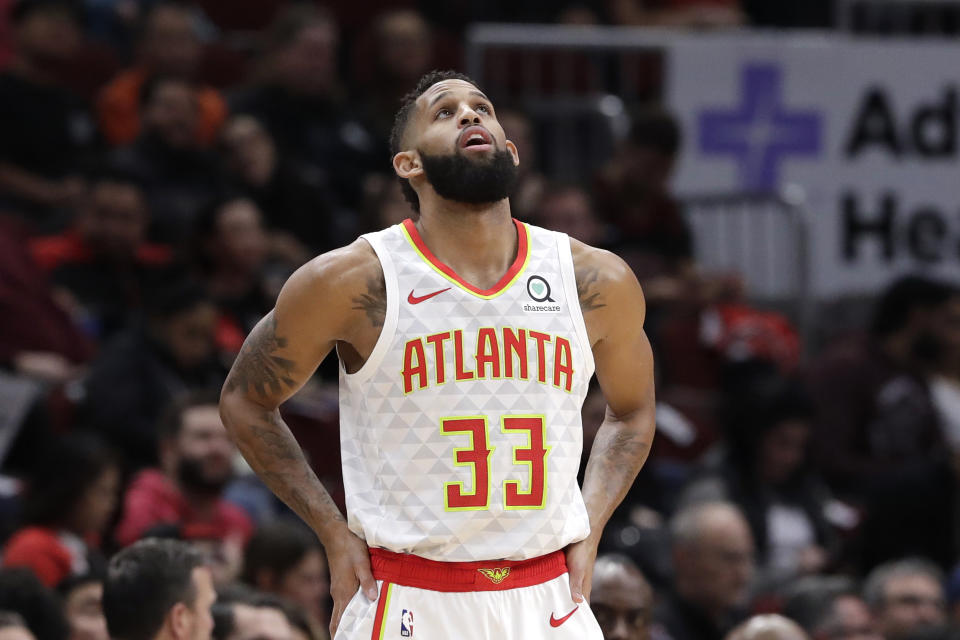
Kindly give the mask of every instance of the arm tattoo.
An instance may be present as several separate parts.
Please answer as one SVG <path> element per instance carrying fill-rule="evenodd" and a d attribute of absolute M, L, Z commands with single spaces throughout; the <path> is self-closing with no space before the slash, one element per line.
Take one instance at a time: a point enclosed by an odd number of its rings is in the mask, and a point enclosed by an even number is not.
<path fill-rule="evenodd" d="M 276 320 L 271 312 L 267 321 L 252 331 L 238 357 L 226 383 L 227 391 L 242 390 L 248 393 L 254 393 L 261 398 L 266 398 L 268 389 L 274 396 L 294 387 L 296 383 L 290 376 L 295 367 L 295 361 L 276 355 L 277 350 L 287 347 L 287 339 L 276 334 Z"/>
<path fill-rule="evenodd" d="M 325 522 L 344 519 L 336 505 L 310 468 L 299 445 L 276 411 L 262 411 L 251 417 L 256 421 L 250 421 L 237 443 L 244 456 L 267 486 L 308 523 Z"/>
<path fill-rule="evenodd" d="M 596 267 L 586 266 L 585 267 L 575 268 L 575 276 L 578 295 L 581 308 L 583 312 L 588 312 L 606 306 L 599 291 L 596 286 L 599 281 L 599 271 Z"/>
<path fill-rule="evenodd" d="M 586 469 L 583 488 L 583 495 L 591 515 L 600 514 L 600 521 L 605 522 L 624 498 L 632 485 L 649 452 L 650 442 L 643 434 L 638 433 L 618 422 L 605 422 L 598 433 Z"/>
<path fill-rule="evenodd" d="M 381 273 L 378 279 L 372 278 L 368 280 L 366 292 L 354 297 L 352 301 L 354 305 L 351 309 L 364 311 L 373 326 L 377 328 L 383 327 L 386 313 L 386 287 L 383 274 Z"/>

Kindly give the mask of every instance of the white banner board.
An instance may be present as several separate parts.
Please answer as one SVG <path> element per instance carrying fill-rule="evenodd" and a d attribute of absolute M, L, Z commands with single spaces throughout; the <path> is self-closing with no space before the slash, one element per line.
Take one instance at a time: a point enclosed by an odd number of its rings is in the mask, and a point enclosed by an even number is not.
<path fill-rule="evenodd" d="M 811 232 L 811 287 L 817 298 L 876 292 L 898 274 L 920 272 L 960 281 L 960 45 L 941 41 L 858 40 L 840 37 L 739 34 L 681 37 L 668 46 L 667 101 L 683 126 L 684 144 L 675 184 L 678 195 L 779 190 L 792 183 L 803 187 Z"/>

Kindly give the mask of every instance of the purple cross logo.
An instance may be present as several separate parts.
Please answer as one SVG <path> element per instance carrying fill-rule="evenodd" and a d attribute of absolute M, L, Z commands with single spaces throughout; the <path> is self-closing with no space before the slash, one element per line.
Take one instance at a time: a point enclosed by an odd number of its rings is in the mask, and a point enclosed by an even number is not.
<path fill-rule="evenodd" d="M 744 67 L 741 78 L 742 103 L 728 111 L 717 109 L 703 112 L 699 118 L 699 146 L 704 155 L 731 155 L 739 164 L 740 187 L 749 191 L 771 191 L 778 186 L 780 165 L 787 156 L 814 156 L 821 150 L 821 115 L 812 111 L 788 111 L 781 103 L 782 72 L 771 64 L 751 64 Z"/>

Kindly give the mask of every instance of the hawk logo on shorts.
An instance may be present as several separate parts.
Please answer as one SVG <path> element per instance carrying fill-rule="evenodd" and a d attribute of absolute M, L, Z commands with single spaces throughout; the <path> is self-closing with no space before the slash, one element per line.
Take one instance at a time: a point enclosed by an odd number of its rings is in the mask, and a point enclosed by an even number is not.
<path fill-rule="evenodd" d="M 510 575 L 510 570 L 509 566 L 504 568 L 493 568 L 489 569 L 483 568 L 477 570 L 495 584 L 500 584 Z"/>
<path fill-rule="evenodd" d="M 412 610 L 403 609 L 401 617 L 401 626 L 400 635 L 403 637 L 413 637 L 413 614 Z"/>

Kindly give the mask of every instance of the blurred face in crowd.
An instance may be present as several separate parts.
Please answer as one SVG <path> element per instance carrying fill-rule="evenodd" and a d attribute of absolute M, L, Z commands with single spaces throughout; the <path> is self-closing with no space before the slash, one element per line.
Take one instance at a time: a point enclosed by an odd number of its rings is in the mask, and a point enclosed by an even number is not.
<path fill-rule="evenodd" d="M 596 217 L 586 192 L 578 188 L 566 188 L 545 195 L 541 202 L 537 215 L 541 223 L 547 228 L 565 233 L 574 238 L 588 244 L 596 244 L 600 239 L 600 225 Z"/>
<path fill-rule="evenodd" d="M 463 80 L 446 80 L 434 84 L 418 98 L 405 133 L 403 146 L 416 151 L 402 151 L 394 157 L 394 166 L 398 173 L 416 183 L 422 175 L 440 198 L 460 203 L 483 204 L 497 202 L 509 196 L 516 182 L 519 159 L 515 145 L 508 140 L 496 116 L 491 102 L 477 87 Z"/>
<path fill-rule="evenodd" d="M 878 626 L 883 636 L 889 640 L 902 637 L 912 632 L 946 623 L 946 608 L 945 597 L 942 586 L 931 576 L 924 574 L 907 575 L 892 576 L 885 585 L 883 603 L 875 613 Z"/>
<path fill-rule="evenodd" d="M 267 257 L 268 241 L 263 225 L 261 213 L 254 202 L 248 199 L 238 199 L 226 203 L 218 212 L 215 228 L 216 236 L 214 240 L 213 256 L 221 265 L 247 273 L 255 273 L 260 270 Z"/>
<path fill-rule="evenodd" d="M 184 8 L 170 5 L 160 5 L 149 14 L 140 48 L 141 61 L 151 72 L 171 75 L 177 77 L 190 78 L 198 65 L 201 53 L 201 46 L 195 30 L 190 12 Z"/>
<path fill-rule="evenodd" d="M 33 63 L 42 67 L 64 62 L 75 54 L 81 43 L 81 32 L 73 15 L 63 7 L 52 6 L 35 10 L 24 18 L 22 22 L 15 28 L 14 35 L 18 52 Z"/>
<path fill-rule="evenodd" d="M 674 553 L 677 587 L 682 595 L 710 612 L 723 613 L 745 603 L 754 568 L 754 548 L 751 531 L 741 515 L 729 509 L 710 509 L 701 515 L 697 539 L 689 542 L 675 544 Z"/>
<path fill-rule="evenodd" d="M 111 465 L 105 469 L 83 494 L 73 510 L 72 526 L 75 531 L 82 534 L 95 533 L 102 533 L 110 523 L 110 519 L 116 507 L 121 480 L 120 469 Z"/>
<path fill-rule="evenodd" d="M 776 484 L 786 481 L 803 465 L 806 455 L 810 432 L 810 425 L 806 421 L 798 419 L 792 419 L 781 422 L 763 434 L 759 445 L 760 449 L 758 453 L 759 474 L 767 483 Z"/>
<path fill-rule="evenodd" d="M 381 70 L 393 79 L 415 84 L 418 78 L 429 70 L 432 50 L 431 35 L 428 25 L 417 12 L 408 10 L 390 13 L 382 18 L 378 30 L 378 40 Z"/>
<path fill-rule="evenodd" d="M 329 581 L 327 575 L 327 565 L 322 551 L 317 548 L 308 552 L 298 564 L 280 578 L 278 594 L 301 606 L 313 620 L 323 620 L 325 616 L 324 605 L 325 600 L 329 593 Z"/>
<path fill-rule="evenodd" d="M 180 369 L 189 370 L 201 366 L 208 362 L 214 351 L 214 340 L 217 318 L 217 309 L 210 303 L 204 302 L 173 315 L 162 322 L 157 330 L 160 339 Z"/>
<path fill-rule="evenodd" d="M 600 566 L 594 574 L 590 605 L 601 628 L 605 640 L 648 640 L 650 634 L 649 629 L 653 603 L 652 590 L 640 574 L 621 565 L 613 563 Z"/>
<path fill-rule="evenodd" d="M 652 191 L 659 193 L 667 192 L 669 188 L 669 182 L 675 166 L 675 157 L 664 153 L 654 147 L 628 144 L 623 152 L 623 160 L 626 172 L 630 180 Z"/>
<path fill-rule="evenodd" d="M 35 636 L 26 627 L 20 626 L 8 626 L 0 628 L 0 640 L 36 640 Z"/>
<path fill-rule="evenodd" d="M 173 80 L 164 80 L 154 89 L 153 94 L 144 106 L 143 115 L 144 130 L 156 136 L 168 146 L 175 149 L 187 149 L 194 146 L 198 120 L 198 109 L 196 91 L 189 83 Z"/>
<path fill-rule="evenodd" d="M 66 616 L 70 626 L 70 640 L 109 640 L 105 617 L 102 608 L 102 601 L 103 585 L 99 580 L 80 584 L 66 595 L 64 604 Z"/>
<path fill-rule="evenodd" d="M 132 258 L 143 241 L 147 230 L 148 218 L 145 199 L 140 188 L 133 184 L 108 181 L 102 181 L 93 185 L 79 219 L 79 229 L 81 234 L 99 255 L 112 259 L 123 260 Z"/>
<path fill-rule="evenodd" d="M 338 42 L 338 35 L 335 25 L 328 21 L 317 20 L 303 27 L 286 46 L 277 53 L 275 62 L 278 79 L 282 84 L 295 92 L 310 96 L 321 96 L 328 93 L 333 87 L 336 74 L 336 53 Z"/>
<path fill-rule="evenodd" d="M 235 450 L 222 423 L 217 405 L 193 407 L 183 413 L 181 428 L 174 441 L 165 463 L 173 470 L 182 487 L 186 490 L 197 493 L 219 494 L 232 476 L 232 460 Z"/>
<path fill-rule="evenodd" d="M 214 624 L 213 618 L 210 610 L 216 599 L 216 594 L 212 578 L 209 569 L 202 567 L 193 568 L 191 579 L 196 595 L 192 604 L 180 610 L 178 623 L 174 625 L 178 630 L 178 640 L 210 640 Z M 180 607 L 175 605 L 175 609 Z"/>
<path fill-rule="evenodd" d="M 832 614 L 820 629 L 813 630 L 813 640 L 884 640 L 877 631 L 867 606 L 861 599 L 852 595 L 845 595 L 834 600 Z"/>
<path fill-rule="evenodd" d="M 234 631 L 228 636 L 226 640 L 292 640 L 293 634 L 292 628 L 283 612 L 278 609 L 270 607 L 256 607 L 240 604 L 236 604 L 233 609 L 234 613 Z"/>
<path fill-rule="evenodd" d="M 756 615 L 731 631 L 726 640 L 809 640 L 805 632 L 794 622 L 781 615 Z"/>
<path fill-rule="evenodd" d="M 251 116 L 241 115 L 233 118 L 225 125 L 222 139 L 225 150 L 227 152 L 230 169 L 246 183 L 258 187 L 265 186 L 273 176 L 277 158 L 273 141 L 260 122 Z"/>

